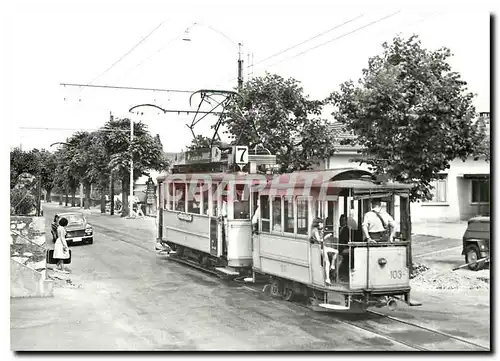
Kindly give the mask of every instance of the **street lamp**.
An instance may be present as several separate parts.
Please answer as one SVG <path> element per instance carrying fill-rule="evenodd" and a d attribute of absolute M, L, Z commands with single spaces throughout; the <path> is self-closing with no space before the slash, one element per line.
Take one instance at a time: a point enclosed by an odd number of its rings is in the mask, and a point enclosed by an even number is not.
<path fill-rule="evenodd" d="M 238 47 L 238 89 L 240 91 L 243 84 L 243 71 L 242 48 L 243 45 L 241 41 L 237 43 L 225 34 L 222 32 L 208 25 L 199 23 L 195 23 L 187 28 L 182 39 L 184 41 L 190 42 L 191 38 L 189 32 L 189 30 L 195 26 L 203 26 L 221 35 L 230 42 L 234 45 Z"/>

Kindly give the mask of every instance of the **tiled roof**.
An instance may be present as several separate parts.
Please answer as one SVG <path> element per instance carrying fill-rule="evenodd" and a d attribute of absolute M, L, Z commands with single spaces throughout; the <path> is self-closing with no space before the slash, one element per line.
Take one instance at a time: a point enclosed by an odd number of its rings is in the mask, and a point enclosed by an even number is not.
<path fill-rule="evenodd" d="M 334 145 L 336 149 L 341 150 L 357 150 L 362 148 L 358 145 L 346 145 L 340 144 L 341 141 L 347 139 L 355 139 L 356 137 L 353 133 L 343 130 L 344 126 L 342 123 L 338 122 L 334 122 L 330 124 L 330 129 L 334 132 L 335 136 L 335 141 Z"/>

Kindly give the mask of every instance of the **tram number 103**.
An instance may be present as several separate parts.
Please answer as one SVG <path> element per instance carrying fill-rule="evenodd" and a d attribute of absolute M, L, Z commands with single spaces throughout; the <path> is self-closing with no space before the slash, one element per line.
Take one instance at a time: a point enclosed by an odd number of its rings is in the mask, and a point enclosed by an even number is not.
<path fill-rule="evenodd" d="M 391 271 L 390 272 L 390 278 L 393 279 L 402 279 L 404 274 L 402 270 L 393 270 Z"/>

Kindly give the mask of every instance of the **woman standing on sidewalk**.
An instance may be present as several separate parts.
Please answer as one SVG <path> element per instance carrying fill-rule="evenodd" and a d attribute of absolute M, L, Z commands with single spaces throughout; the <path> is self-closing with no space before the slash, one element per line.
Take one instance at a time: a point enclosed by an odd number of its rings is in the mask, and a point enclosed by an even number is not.
<path fill-rule="evenodd" d="M 57 260 L 57 270 L 62 271 L 64 270 L 63 266 L 64 264 L 64 260 L 69 258 L 69 249 L 66 240 L 66 232 L 65 228 L 69 221 L 65 218 L 61 218 L 59 221 L 59 225 L 57 229 L 57 238 L 54 247 L 54 252 L 53 256 L 54 260 Z"/>

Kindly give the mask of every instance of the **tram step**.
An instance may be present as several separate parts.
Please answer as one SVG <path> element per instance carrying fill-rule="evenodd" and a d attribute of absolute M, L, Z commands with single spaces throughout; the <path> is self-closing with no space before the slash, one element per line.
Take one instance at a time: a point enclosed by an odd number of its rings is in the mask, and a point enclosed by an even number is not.
<path fill-rule="evenodd" d="M 333 304 L 322 303 L 317 306 L 327 309 L 334 310 L 349 310 L 349 307 L 343 305 Z"/>
<path fill-rule="evenodd" d="M 220 272 L 231 276 L 235 276 L 239 275 L 239 272 L 238 272 L 233 269 L 224 267 L 216 267 L 215 269 Z"/>

